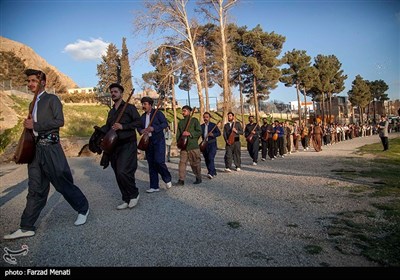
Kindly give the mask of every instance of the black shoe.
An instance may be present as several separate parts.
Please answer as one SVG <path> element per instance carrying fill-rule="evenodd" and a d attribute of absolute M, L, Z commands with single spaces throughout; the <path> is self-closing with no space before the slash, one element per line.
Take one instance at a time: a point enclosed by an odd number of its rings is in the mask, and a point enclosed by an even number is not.
<path fill-rule="evenodd" d="M 182 180 L 177 180 L 179 181 L 173 184 L 175 186 L 184 186 L 184 181 Z"/>
<path fill-rule="evenodd" d="M 196 181 L 192 184 L 198 184 L 202 183 L 202 180 L 197 178 L 196 177 Z"/>

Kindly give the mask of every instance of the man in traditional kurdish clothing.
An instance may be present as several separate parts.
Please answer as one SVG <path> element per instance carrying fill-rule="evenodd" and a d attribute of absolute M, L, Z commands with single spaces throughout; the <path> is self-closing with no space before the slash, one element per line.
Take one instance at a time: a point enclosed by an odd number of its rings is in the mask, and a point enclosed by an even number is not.
<path fill-rule="evenodd" d="M 202 151 L 205 161 L 208 172 L 207 177 L 210 179 L 214 178 L 217 174 L 214 161 L 217 151 L 217 139 L 221 134 L 220 130 L 216 124 L 210 121 L 211 116 L 209 112 L 204 112 L 203 117 L 204 122 L 201 126 L 202 134 L 202 139 L 207 143 L 203 152 Z"/>
<path fill-rule="evenodd" d="M 228 122 L 224 125 L 223 134 L 224 139 L 226 143 L 225 154 L 224 158 L 225 166 L 225 172 L 231 172 L 232 159 L 236 167 L 236 171 L 241 171 L 241 148 L 240 137 L 243 133 L 243 129 L 240 122 L 235 121 L 234 113 L 229 111 L 228 116 Z M 229 143 L 229 139 L 231 135 L 234 136 L 233 143 Z"/>
<path fill-rule="evenodd" d="M 201 135 L 201 127 L 199 122 L 197 118 L 191 117 L 192 108 L 188 105 L 182 106 L 182 114 L 184 118 L 178 122 L 178 130 L 176 136 L 176 140 L 178 145 L 184 138 L 182 137 L 186 137 L 187 141 L 186 147 L 180 151 L 179 172 L 179 180 L 173 185 L 178 186 L 183 186 L 185 181 L 186 174 L 186 170 L 187 162 L 189 162 L 196 179 L 193 184 L 198 184 L 202 183 L 201 172 L 201 158 L 198 140 Z M 188 127 L 185 126 L 189 123 Z"/>
<path fill-rule="evenodd" d="M 247 143 L 247 150 L 253 162 L 253 165 L 257 165 L 258 160 L 259 144 L 259 135 L 261 131 L 261 130 L 257 123 L 254 122 L 254 116 L 249 116 L 249 123 L 246 125 L 244 135 L 246 139 Z"/>

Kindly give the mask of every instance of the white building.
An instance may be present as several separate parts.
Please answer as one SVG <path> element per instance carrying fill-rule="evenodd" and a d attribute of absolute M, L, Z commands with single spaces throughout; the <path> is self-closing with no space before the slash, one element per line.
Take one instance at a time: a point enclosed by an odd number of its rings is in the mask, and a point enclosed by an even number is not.
<path fill-rule="evenodd" d="M 301 111 L 304 112 L 304 109 L 307 108 L 307 112 L 313 112 L 313 102 L 310 102 L 312 101 L 306 103 L 303 101 L 301 101 Z M 290 101 L 289 103 L 292 111 L 297 111 L 298 109 L 298 101 Z"/>
<path fill-rule="evenodd" d="M 94 87 L 89 87 L 85 88 L 77 88 L 69 89 L 67 90 L 69 94 L 77 94 L 81 93 L 85 94 L 85 93 L 87 94 L 94 93 Z"/>

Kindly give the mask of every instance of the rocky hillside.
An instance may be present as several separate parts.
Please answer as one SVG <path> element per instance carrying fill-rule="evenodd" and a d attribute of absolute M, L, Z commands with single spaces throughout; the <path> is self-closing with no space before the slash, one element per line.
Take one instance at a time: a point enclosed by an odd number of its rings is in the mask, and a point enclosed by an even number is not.
<path fill-rule="evenodd" d="M 66 86 L 66 88 L 74 88 L 78 87 L 74 81 L 70 78 L 64 74 L 60 72 L 57 68 L 51 65 L 44 59 L 40 56 L 31 48 L 21 43 L 8 39 L 4 37 L 0 36 L 0 51 L 4 51 L 13 52 L 16 56 L 25 61 L 26 68 L 43 69 L 47 67 L 55 71 L 58 75 L 62 84 Z"/>

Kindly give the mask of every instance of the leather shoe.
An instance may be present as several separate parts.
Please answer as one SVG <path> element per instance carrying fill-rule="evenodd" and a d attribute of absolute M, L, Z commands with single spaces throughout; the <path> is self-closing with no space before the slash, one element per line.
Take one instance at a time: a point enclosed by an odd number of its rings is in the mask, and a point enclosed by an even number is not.
<path fill-rule="evenodd" d="M 18 230 L 10 234 L 4 236 L 3 238 L 6 240 L 11 240 L 21 238 L 34 236 L 35 235 L 35 231 L 26 231 L 19 229 Z"/>
<path fill-rule="evenodd" d="M 78 216 L 74 224 L 75 225 L 77 226 L 82 225 L 86 223 L 87 217 L 89 213 L 89 208 L 86 213 L 87 214 L 78 214 Z"/>
<path fill-rule="evenodd" d="M 174 186 L 184 186 L 184 181 L 182 180 L 177 180 L 179 181 L 175 183 Z"/>
<path fill-rule="evenodd" d="M 117 206 L 117 210 L 122 210 L 128 208 L 128 203 L 125 202 Z"/>
<path fill-rule="evenodd" d="M 137 197 L 130 200 L 128 207 L 131 208 L 135 207 L 137 205 L 139 198 L 139 194 Z"/>
<path fill-rule="evenodd" d="M 202 180 L 197 178 L 195 182 L 192 184 L 198 184 L 202 183 Z"/>

